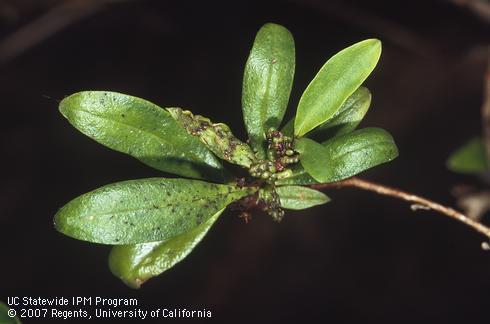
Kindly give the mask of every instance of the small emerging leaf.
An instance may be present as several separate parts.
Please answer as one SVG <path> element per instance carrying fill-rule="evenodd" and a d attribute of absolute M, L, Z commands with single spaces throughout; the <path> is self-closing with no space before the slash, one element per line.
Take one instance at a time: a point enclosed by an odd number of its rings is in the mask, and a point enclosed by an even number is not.
<path fill-rule="evenodd" d="M 299 186 L 281 186 L 276 188 L 276 191 L 279 196 L 282 207 L 286 209 L 298 210 L 305 209 L 315 206 L 319 205 L 324 204 L 330 201 L 330 198 L 323 193 L 319 191 L 305 187 Z"/>
<path fill-rule="evenodd" d="M 484 146 L 483 140 L 480 138 L 473 138 L 451 155 L 447 162 L 447 165 L 450 170 L 455 172 L 469 174 L 480 174 L 486 172 L 488 169 L 488 163 Z"/>
<path fill-rule="evenodd" d="M 268 23 L 263 26 L 257 34 L 251 51 L 247 61 L 244 73 L 242 96 L 242 107 L 245 123 L 252 147 L 256 150 L 260 158 L 266 158 L 265 141 L 265 135 L 269 128 L 278 128 L 283 118 L 288 103 L 293 81 L 295 65 L 295 49 L 293 35 L 285 28 L 276 24 Z"/>
<path fill-rule="evenodd" d="M 341 136 L 335 137 L 321 144 L 310 139 L 304 138 L 298 140 L 295 148 L 300 154 L 300 160 L 303 167 L 304 171 L 297 170 L 296 181 L 309 181 L 302 173 L 306 171 L 315 180 L 321 183 L 333 182 L 348 178 L 377 165 L 390 161 L 398 156 L 398 150 L 391 135 L 384 130 L 377 128 L 364 128 Z M 281 184 L 290 183 L 295 179 L 294 174 L 292 178 L 281 183 Z"/>
<path fill-rule="evenodd" d="M 8 312 L 9 312 L 10 308 L 5 304 L 1 302 L 0 303 L 0 323 L 3 324 L 22 324 L 17 316 L 11 317 Z"/>
<path fill-rule="evenodd" d="M 291 185 L 307 185 L 318 184 L 319 182 L 317 181 L 308 174 L 300 163 L 296 164 L 291 170 L 292 171 L 292 175 L 286 178 L 278 180 L 274 183 L 278 186 Z"/>
<path fill-rule="evenodd" d="M 211 217 L 234 201 L 253 193 L 257 189 L 249 188 L 239 188 L 235 186 L 214 184 L 196 180 L 180 179 L 152 178 L 146 179 L 125 181 L 107 185 L 78 197 L 71 201 L 59 210 L 54 219 L 56 229 L 64 234 L 77 239 L 97 243 L 117 245 L 142 243 L 160 241 L 174 237 L 190 230 L 205 222 Z"/>
<path fill-rule="evenodd" d="M 301 137 L 334 116 L 347 98 L 353 94 L 356 89 L 360 86 L 373 70 L 379 59 L 381 52 L 381 42 L 376 39 L 368 39 L 353 45 L 341 51 L 328 60 L 308 86 L 302 96 L 298 105 L 294 127 L 294 133 L 297 137 Z"/>
<path fill-rule="evenodd" d="M 249 168 L 256 158 L 249 145 L 242 142 L 235 137 L 228 126 L 222 123 L 213 123 L 207 118 L 198 115 L 194 115 L 189 111 L 184 111 L 179 108 L 166 108 L 172 116 L 189 134 L 198 138 L 215 154 L 220 158 L 234 164 Z"/>
<path fill-rule="evenodd" d="M 345 101 L 337 112 L 333 117 L 311 131 L 306 136 L 317 141 L 321 141 L 351 132 L 357 127 L 364 117 L 368 110 L 371 102 L 371 94 L 367 88 L 361 86 Z M 292 136 L 294 131 L 294 117 L 285 125 L 282 131 L 286 136 Z"/>
<path fill-rule="evenodd" d="M 169 269 L 182 260 L 195 248 L 204 237 L 208 231 L 224 210 L 223 208 L 205 222 L 191 230 L 182 234 L 164 241 L 131 245 L 121 245 L 113 247 L 109 256 L 109 266 L 113 274 L 118 277 L 129 286 L 133 288 L 138 288 L 146 281 L 151 278 L 159 275 Z"/>
<path fill-rule="evenodd" d="M 159 170 L 187 177 L 204 179 L 223 180 L 223 168 L 219 160 L 197 139 L 187 134 L 175 121 L 167 111 L 145 100 L 135 97 L 113 92 L 97 91 L 84 91 L 72 95 L 62 100 L 60 104 L 60 111 L 74 127 L 92 139 L 114 150 L 131 155 L 146 164 Z"/>

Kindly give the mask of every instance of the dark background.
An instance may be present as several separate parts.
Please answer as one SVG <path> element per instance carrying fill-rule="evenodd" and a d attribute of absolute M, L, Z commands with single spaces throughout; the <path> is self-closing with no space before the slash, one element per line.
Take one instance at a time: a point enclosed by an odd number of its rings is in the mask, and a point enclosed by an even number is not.
<path fill-rule="evenodd" d="M 238 137 L 245 138 L 240 105 L 242 71 L 255 34 L 262 24 L 269 21 L 285 25 L 296 38 L 297 65 L 289 113 L 293 113 L 301 93 L 323 63 L 335 52 L 364 38 L 377 37 L 383 41 L 383 53 L 378 67 L 366 82 L 373 94 L 372 106 L 361 126 L 380 126 L 393 134 L 401 154 L 395 161 L 366 172 L 363 177 L 410 191 L 455 206 L 450 187 L 457 184 L 481 185 L 477 179 L 452 173 L 444 167 L 447 156 L 470 137 L 480 134 L 480 110 L 490 31 L 488 17 L 460 1 L 235 1 L 220 3 L 205 1 L 18 1 L 0 1 L 0 104 L 2 173 L 0 185 L 0 301 L 10 296 L 78 296 L 137 297 L 143 310 L 160 307 L 213 310 L 212 322 L 229 323 L 304 322 L 353 323 L 487 323 L 490 306 L 490 254 L 479 247 L 484 238 L 464 225 L 431 211 L 412 212 L 407 203 L 354 189 L 330 190 L 331 203 L 302 212 L 288 212 L 280 225 L 260 213 L 247 225 L 232 212 L 225 213 L 204 240 L 189 257 L 163 275 L 146 283 L 139 291 L 129 289 L 110 273 L 106 262 L 109 248 L 67 238 L 54 230 L 51 219 L 59 207 L 80 194 L 112 182 L 162 175 L 132 158 L 106 149 L 75 130 L 59 113 L 56 105 L 63 97 L 81 90 L 113 90 L 145 98 L 163 106 L 180 106 L 230 125 Z"/>

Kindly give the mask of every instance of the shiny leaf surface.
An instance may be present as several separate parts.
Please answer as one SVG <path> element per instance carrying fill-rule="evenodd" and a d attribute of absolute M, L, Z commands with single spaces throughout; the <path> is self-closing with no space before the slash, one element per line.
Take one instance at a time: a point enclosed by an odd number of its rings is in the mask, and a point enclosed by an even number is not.
<path fill-rule="evenodd" d="M 300 157 L 301 164 L 304 169 L 312 178 L 318 182 L 323 183 L 338 181 L 355 175 L 372 167 L 392 160 L 398 156 L 398 150 L 391 135 L 382 129 L 376 128 L 365 128 L 354 132 L 333 138 L 321 144 L 306 138 L 298 139 L 296 149 L 301 154 Z M 297 180 L 305 181 L 304 176 L 299 169 L 297 176 Z"/>
<path fill-rule="evenodd" d="M 354 92 L 370 74 L 378 62 L 381 52 L 381 42 L 376 39 L 368 39 L 353 45 L 341 51 L 328 60 L 308 86 L 301 97 L 296 114 L 294 128 L 294 134 L 299 137 L 304 135 L 334 116 L 342 105 Z"/>
<path fill-rule="evenodd" d="M 242 94 L 242 107 L 245 123 L 252 147 L 256 150 L 259 157 L 265 158 L 265 135 L 270 127 L 278 128 L 286 110 L 293 81 L 295 65 L 295 53 L 294 40 L 288 29 L 276 24 L 268 23 L 263 26 L 257 34 L 245 67 Z"/>
<path fill-rule="evenodd" d="M 159 170 L 187 177 L 204 179 L 223 180 L 223 168 L 220 161 L 196 138 L 190 135 L 177 124 L 167 111 L 143 99 L 118 93 L 101 91 L 85 91 L 71 95 L 60 102 L 60 111 L 74 127 L 89 137 L 114 150 L 131 155 L 146 164 Z"/>
<path fill-rule="evenodd" d="M 180 179 L 152 178 L 147 179 L 124 181 L 105 186 L 76 198 L 61 208 L 55 216 L 55 228 L 64 234 L 77 239 L 98 243 L 117 245 L 143 243 L 165 240 L 177 236 L 198 226 L 232 202 L 254 192 L 252 188 L 241 189 L 234 186 L 214 184 L 196 180 Z"/>
<path fill-rule="evenodd" d="M 357 127 L 364 117 L 368 110 L 371 102 L 371 94 L 367 88 L 361 86 L 345 101 L 337 112 L 333 117 L 317 127 L 307 134 L 306 136 L 317 141 L 323 141 L 330 138 L 348 133 L 352 131 Z M 285 125 L 282 131 L 285 135 L 290 136 L 294 133 L 294 117 Z"/>

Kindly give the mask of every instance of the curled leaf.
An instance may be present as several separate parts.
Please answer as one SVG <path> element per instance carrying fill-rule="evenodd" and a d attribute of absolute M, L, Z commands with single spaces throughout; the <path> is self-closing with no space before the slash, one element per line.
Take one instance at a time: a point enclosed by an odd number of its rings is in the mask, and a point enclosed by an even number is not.
<path fill-rule="evenodd" d="M 166 240 L 186 232 L 200 225 L 232 202 L 253 193 L 256 189 L 252 188 L 239 188 L 235 186 L 208 183 L 196 180 L 181 179 L 149 178 L 151 179 L 132 180 L 110 184 L 80 196 L 71 201 L 59 210 L 54 219 L 56 229 L 64 234 L 77 239 L 97 243 L 117 245 L 142 243 Z"/>
<path fill-rule="evenodd" d="M 84 91 L 69 96 L 62 100 L 59 107 L 61 112 L 75 128 L 96 141 L 114 150 L 131 155 L 146 164 L 159 170 L 187 177 L 220 181 L 223 180 L 223 168 L 219 160 L 197 139 L 187 134 L 175 121 L 167 111 L 148 101 L 135 97 L 119 93 L 103 91 Z"/>
<path fill-rule="evenodd" d="M 249 145 L 242 142 L 233 135 L 230 129 L 226 124 L 220 123 L 213 123 L 207 118 L 198 115 L 194 115 L 189 111 L 184 111 L 179 108 L 166 108 L 172 116 L 190 135 L 198 137 L 210 150 L 220 158 L 234 164 L 249 168 L 256 159 L 254 154 Z"/>
<path fill-rule="evenodd" d="M 169 269 L 182 260 L 195 248 L 204 237 L 208 231 L 224 210 L 223 208 L 202 224 L 189 231 L 164 241 L 131 245 L 120 245 L 113 247 L 109 256 L 109 266 L 113 274 L 118 277 L 129 286 L 133 288 L 138 288 L 149 279 L 159 275 Z"/>
<path fill-rule="evenodd" d="M 256 150 L 260 158 L 266 158 L 265 141 L 265 135 L 269 128 L 277 129 L 282 121 L 288 103 L 293 81 L 295 65 L 295 49 L 293 35 L 285 28 L 276 24 L 268 23 L 263 26 L 257 34 L 245 67 L 242 94 L 242 106 L 245 123 L 252 147 Z"/>
<path fill-rule="evenodd" d="M 375 67 L 379 59 L 381 52 L 381 42 L 376 39 L 368 39 L 355 44 L 339 52 L 327 61 L 305 90 L 301 98 L 298 106 L 294 124 L 294 133 L 299 138 L 328 120 L 334 116 L 342 105 L 366 79 Z"/>

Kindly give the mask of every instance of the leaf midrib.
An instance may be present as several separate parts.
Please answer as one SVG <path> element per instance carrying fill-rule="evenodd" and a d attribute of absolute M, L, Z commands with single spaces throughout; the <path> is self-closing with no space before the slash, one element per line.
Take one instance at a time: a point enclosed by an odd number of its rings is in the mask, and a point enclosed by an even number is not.
<path fill-rule="evenodd" d="M 264 127 L 267 120 L 265 119 L 267 118 L 269 114 L 268 103 L 269 103 L 270 91 L 272 76 L 274 72 L 273 69 L 273 64 L 271 60 L 268 65 L 268 75 L 266 85 L 266 90 L 264 95 L 264 99 L 262 102 L 260 111 L 262 123 L 261 128 L 261 133 L 266 131 Z M 259 134 L 259 137 L 263 136 L 263 134 Z M 262 138 L 259 138 L 259 141 L 262 141 Z"/>
<path fill-rule="evenodd" d="M 139 211 L 146 211 L 154 209 L 159 209 L 166 205 L 161 205 L 153 204 L 153 205 L 149 207 L 137 208 L 130 208 L 121 210 L 117 210 L 117 212 L 94 213 L 87 213 L 87 216 L 102 217 L 115 214 L 121 214 Z M 240 190 L 236 190 L 228 193 L 227 194 L 229 195 L 240 192 Z M 176 199 L 177 201 L 184 202 L 191 202 L 191 201 L 183 199 Z M 200 199 L 204 199 L 209 200 L 215 198 L 216 198 L 216 196 L 214 197 L 210 197 L 210 199 L 202 198 L 198 198 Z M 153 207 L 156 205 L 158 208 Z"/>
<path fill-rule="evenodd" d="M 160 136 L 156 133 L 153 133 L 145 129 L 142 129 L 121 121 L 108 118 L 92 112 L 82 109 L 78 109 L 79 112 L 85 113 L 94 116 L 103 120 L 117 124 L 123 125 L 131 129 L 137 130 L 138 131 L 144 134 L 147 134 L 152 136 L 159 140 L 160 140 L 161 144 L 175 148 L 175 146 L 171 142 L 166 140 Z M 185 155 L 190 155 L 193 159 L 208 164 L 198 155 L 197 155 L 191 151 L 187 151 Z"/>
<path fill-rule="evenodd" d="M 335 161 L 345 156 L 354 152 L 362 150 L 370 146 L 373 146 L 381 144 L 394 144 L 394 142 L 393 141 L 389 141 L 383 140 L 384 141 L 380 141 L 366 145 L 364 145 L 356 149 L 351 150 L 344 153 L 333 158 L 332 160 Z"/>

